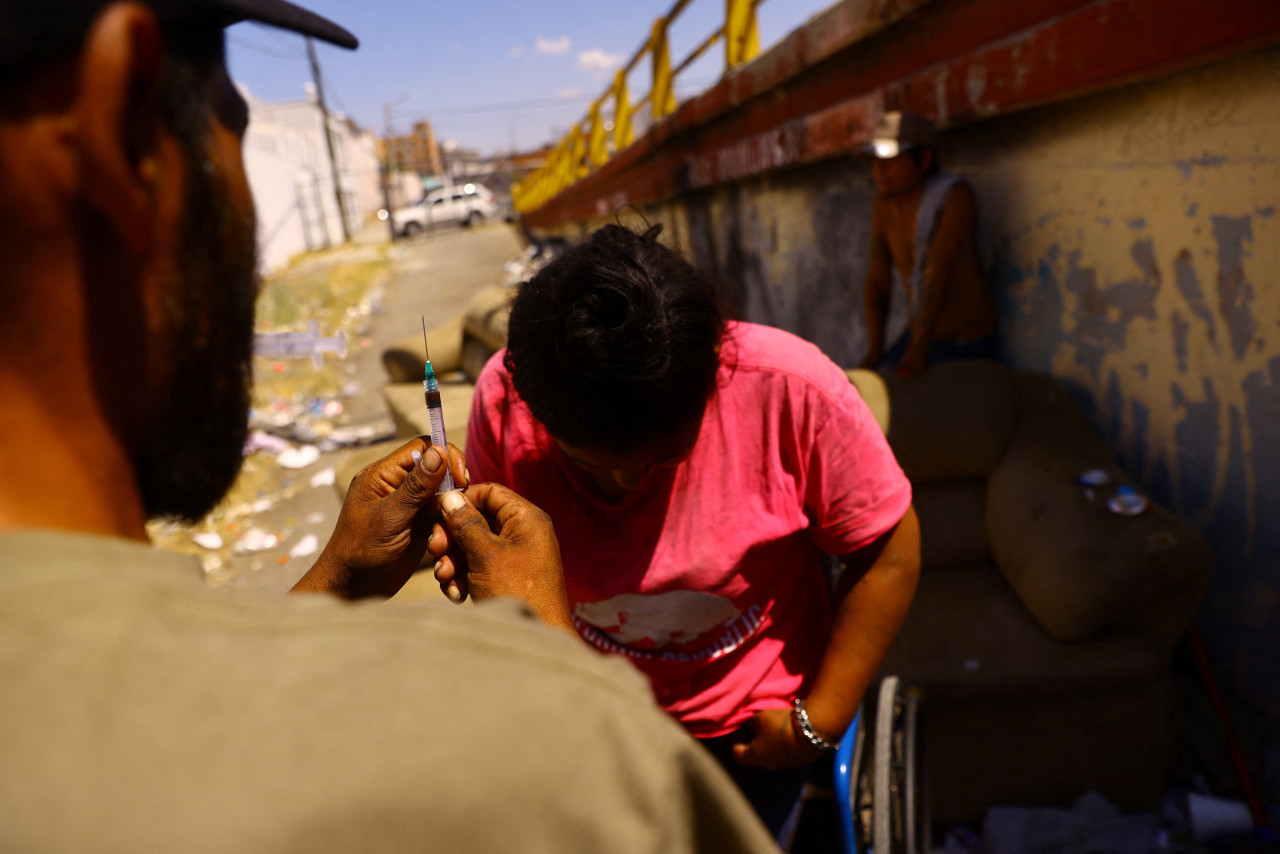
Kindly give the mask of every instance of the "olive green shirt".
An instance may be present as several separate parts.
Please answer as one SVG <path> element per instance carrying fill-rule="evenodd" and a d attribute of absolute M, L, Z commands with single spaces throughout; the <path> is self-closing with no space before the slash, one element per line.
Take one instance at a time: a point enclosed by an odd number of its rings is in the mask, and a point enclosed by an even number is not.
<path fill-rule="evenodd" d="M 324 595 L 292 596 L 209 588 L 193 559 L 118 539 L 64 533 L 22 532 L 0 536 L 0 851 L 364 852 L 399 851 L 484 852 L 777 852 L 773 842 L 722 770 L 653 703 L 646 683 L 625 663 L 595 654 L 570 635 L 546 628 L 515 601 L 461 608 L 443 603 L 346 603 Z"/>

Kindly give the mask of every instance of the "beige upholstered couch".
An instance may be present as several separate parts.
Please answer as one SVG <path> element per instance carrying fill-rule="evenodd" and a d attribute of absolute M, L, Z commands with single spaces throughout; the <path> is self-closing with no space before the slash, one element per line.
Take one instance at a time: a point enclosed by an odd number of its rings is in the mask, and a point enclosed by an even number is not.
<path fill-rule="evenodd" d="M 939 820 L 976 819 L 996 803 L 1066 804 L 1093 788 L 1127 809 L 1157 807 L 1170 765 L 1172 741 L 1170 662 L 1172 650 L 1208 588 L 1212 555 L 1202 538 L 1186 523 L 1156 505 L 1140 516 L 1111 514 L 1105 502 L 1125 476 L 1057 380 L 1044 375 L 1014 372 L 990 361 L 939 365 L 923 378 L 883 380 L 867 371 L 849 373 L 874 410 L 913 486 L 922 529 L 923 572 L 912 610 L 882 669 L 921 689 L 927 773 L 933 816 Z M 1075 482 L 1089 468 L 1107 471 L 1113 484 L 1089 490 Z"/>

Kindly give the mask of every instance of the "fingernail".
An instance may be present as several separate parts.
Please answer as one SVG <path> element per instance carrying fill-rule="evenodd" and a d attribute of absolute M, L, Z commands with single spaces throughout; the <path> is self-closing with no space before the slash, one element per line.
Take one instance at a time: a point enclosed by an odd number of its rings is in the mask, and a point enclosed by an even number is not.
<path fill-rule="evenodd" d="M 461 603 L 462 599 L 462 594 L 460 589 L 456 582 L 450 582 L 447 588 L 446 592 L 449 599 L 456 604 Z"/>
<path fill-rule="evenodd" d="M 470 485 L 471 480 L 468 468 L 464 467 L 463 476 L 465 480 L 467 485 Z"/>
<path fill-rule="evenodd" d="M 442 496 L 440 502 L 440 506 L 445 513 L 451 514 L 462 508 L 466 503 L 464 499 L 460 493 L 456 491 L 449 491 Z"/>
<path fill-rule="evenodd" d="M 411 451 L 411 456 L 415 464 L 416 465 L 421 463 L 422 455 L 418 450 L 415 449 Z"/>
<path fill-rule="evenodd" d="M 421 464 L 426 471 L 433 473 L 439 469 L 442 461 L 440 456 L 433 448 L 429 448 L 427 453 L 421 456 Z"/>

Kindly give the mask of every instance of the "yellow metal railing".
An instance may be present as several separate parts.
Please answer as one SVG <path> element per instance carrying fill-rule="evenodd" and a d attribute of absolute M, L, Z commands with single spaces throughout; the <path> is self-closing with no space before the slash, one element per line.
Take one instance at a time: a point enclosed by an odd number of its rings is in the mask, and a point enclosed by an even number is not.
<path fill-rule="evenodd" d="M 725 68 L 732 68 L 752 60 L 759 52 L 759 38 L 755 8 L 765 0 L 724 0 L 725 9 L 724 24 L 673 69 L 668 42 L 668 28 L 692 0 L 678 0 L 668 13 L 655 21 L 648 39 L 616 74 L 613 83 L 591 106 L 587 113 L 553 149 L 545 164 L 512 188 L 513 207 L 520 213 L 536 210 L 574 183 L 607 163 L 612 156 L 630 146 L 634 140 L 633 119 L 637 112 L 648 106 L 654 123 L 676 111 L 675 78 L 722 38 L 725 45 Z M 646 55 L 650 57 L 651 85 L 649 94 L 633 105 L 628 91 L 627 76 Z M 612 119 L 605 118 L 612 105 Z"/>

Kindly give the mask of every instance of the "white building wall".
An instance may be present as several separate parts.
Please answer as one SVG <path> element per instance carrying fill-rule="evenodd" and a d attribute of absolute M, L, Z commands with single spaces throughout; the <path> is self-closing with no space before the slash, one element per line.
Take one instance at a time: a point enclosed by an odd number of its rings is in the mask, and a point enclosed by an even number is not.
<path fill-rule="evenodd" d="M 306 101 L 266 104 L 241 87 L 249 106 L 250 120 L 244 143 L 245 170 L 257 206 L 260 265 L 265 273 L 285 266 L 299 253 L 343 243 L 343 229 L 334 187 L 334 180 L 319 107 L 310 90 Z M 343 117 L 330 115 L 330 126 L 349 232 L 354 235 L 382 205 L 375 143 L 372 133 L 355 130 Z"/>

